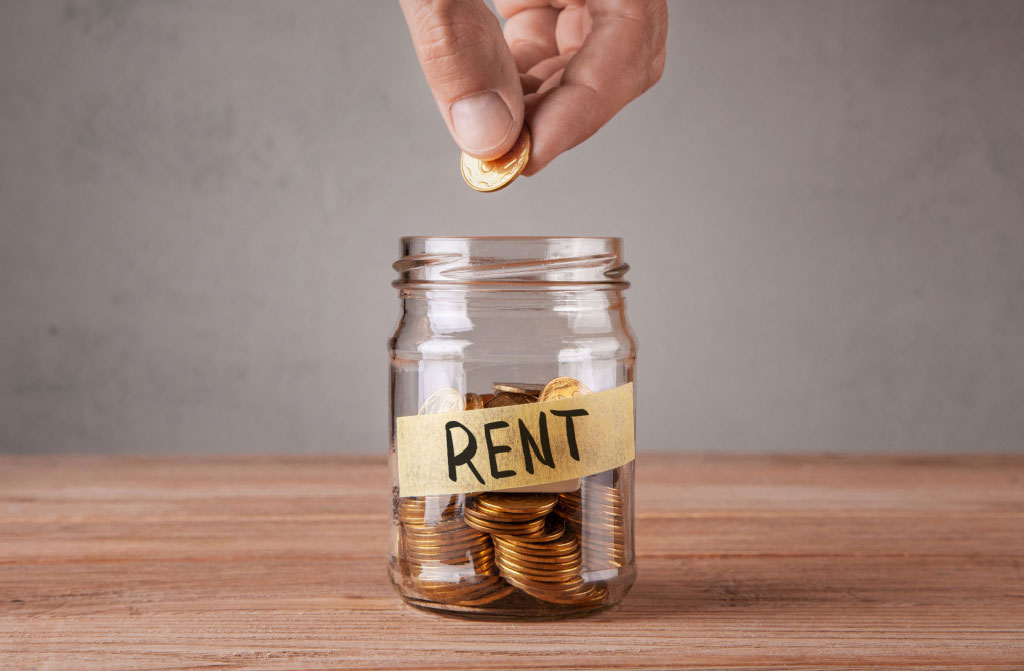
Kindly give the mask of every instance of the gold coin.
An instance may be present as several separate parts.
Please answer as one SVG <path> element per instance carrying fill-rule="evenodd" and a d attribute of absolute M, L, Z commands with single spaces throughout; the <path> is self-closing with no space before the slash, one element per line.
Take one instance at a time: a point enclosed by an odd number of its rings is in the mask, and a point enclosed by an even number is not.
<path fill-rule="evenodd" d="M 625 553 L 626 549 L 626 545 L 624 541 L 620 542 L 595 542 L 589 541 L 580 545 L 583 549 L 593 555 L 602 554 L 613 554 L 620 555 Z"/>
<path fill-rule="evenodd" d="M 492 558 L 471 563 L 453 564 L 411 561 L 409 566 L 419 571 L 413 576 L 420 579 L 447 583 L 448 586 L 454 586 L 462 582 L 464 587 L 467 581 L 475 581 L 492 576 L 497 576 Z"/>
<path fill-rule="evenodd" d="M 428 575 L 461 576 L 465 577 L 480 574 L 486 575 L 496 573 L 492 570 L 495 566 L 495 559 L 492 554 L 468 560 L 464 557 L 445 560 L 408 558 L 408 567 L 419 570 L 420 576 L 424 578 Z"/>
<path fill-rule="evenodd" d="M 498 525 L 491 523 L 484 523 L 473 521 L 475 528 L 490 534 L 510 536 L 514 536 L 522 534 L 527 535 L 536 531 L 538 527 L 530 526 L 520 526 Z"/>
<path fill-rule="evenodd" d="M 578 571 L 583 557 L 580 553 L 563 558 L 558 561 L 546 563 L 532 561 L 528 558 L 505 551 L 499 551 L 494 558 L 499 567 L 514 569 L 519 572 L 540 575 L 562 575 Z"/>
<path fill-rule="evenodd" d="M 464 179 L 469 186 L 478 191 L 489 192 L 498 190 L 508 185 L 522 172 L 528 162 L 531 148 L 531 137 L 528 128 L 524 125 L 520 135 L 511 149 L 505 155 L 493 160 L 483 160 L 461 153 L 461 172 Z"/>
<path fill-rule="evenodd" d="M 549 554 L 553 555 L 569 553 L 578 550 L 579 545 L 575 536 L 547 543 L 530 543 L 528 537 L 519 537 L 522 539 L 495 534 L 492 538 L 496 547 L 507 548 L 516 551 L 527 552 L 533 554 Z"/>
<path fill-rule="evenodd" d="M 595 558 L 600 557 L 613 557 L 617 558 L 625 556 L 625 549 L 622 547 L 614 548 L 606 547 L 598 549 L 588 545 L 582 545 L 584 559 L 591 557 Z"/>
<path fill-rule="evenodd" d="M 577 560 L 582 555 L 578 546 L 558 552 L 537 551 L 527 548 L 517 547 L 513 544 L 496 546 L 496 556 L 510 557 L 512 559 L 527 562 L 547 564 L 570 563 Z"/>
<path fill-rule="evenodd" d="M 403 524 L 414 528 L 414 531 L 419 531 L 437 533 L 445 531 L 457 530 L 462 523 L 460 519 L 450 515 L 446 515 L 441 517 L 436 517 L 432 515 L 428 517 L 422 513 L 418 514 L 414 513 L 405 513 L 399 515 L 399 519 Z"/>
<path fill-rule="evenodd" d="M 474 544 L 490 545 L 490 536 L 466 526 L 464 531 L 431 534 L 415 532 L 411 533 L 406 530 L 406 541 L 409 546 L 422 548 L 437 547 L 453 547 L 457 545 Z"/>
<path fill-rule="evenodd" d="M 539 397 L 541 402 L 550 401 L 560 399 L 572 398 L 576 396 L 590 394 L 591 390 L 584 385 L 579 381 L 570 377 L 557 377 L 546 384 Z"/>
<path fill-rule="evenodd" d="M 484 538 L 465 536 L 450 538 L 443 534 L 435 538 L 406 536 L 407 549 L 422 552 L 449 550 L 453 550 L 465 547 L 490 547 L 491 543 L 489 538 L 486 534 L 482 534 Z"/>
<path fill-rule="evenodd" d="M 528 571 L 518 567 L 499 562 L 498 565 L 499 573 L 502 577 L 506 578 L 510 577 L 524 579 L 539 583 L 543 583 L 551 585 L 576 585 L 579 578 L 579 567 L 574 567 L 563 573 L 541 571 L 535 572 Z"/>
<path fill-rule="evenodd" d="M 422 559 L 433 558 L 450 557 L 455 555 L 463 556 L 468 553 L 479 554 L 485 554 L 491 551 L 491 547 L 489 544 L 485 545 L 478 542 L 453 545 L 431 546 L 417 546 L 411 545 L 407 546 L 407 554 L 411 557 L 424 558 Z"/>
<path fill-rule="evenodd" d="M 549 521 L 548 525 L 543 529 L 534 534 L 526 535 L 528 536 L 520 535 L 512 539 L 519 538 L 536 543 L 541 543 L 555 541 L 561 539 L 565 532 L 565 527 L 564 522 L 560 521 L 556 522 Z"/>
<path fill-rule="evenodd" d="M 624 511 L 622 506 L 595 501 L 588 501 L 583 505 L 562 503 L 559 506 L 559 515 L 568 512 L 576 516 L 582 516 L 586 517 L 595 516 L 622 516 Z"/>
<path fill-rule="evenodd" d="M 423 580 L 413 579 L 417 590 L 433 599 L 448 601 L 457 601 L 463 599 L 474 599 L 486 594 L 504 584 L 501 578 L 497 576 L 487 578 L 496 582 L 466 584 L 457 582 L 449 582 L 442 580 Z"/>
<path fill-rule="evenodd" d="M 473 500 L 471 506 L 476 509 L 482 508 L 502 512 L 542 515 L 546 515 L 553 510 L 558 501 L 556 494 L 506 494 L 490 493 L 480 495 Z"/>
<path fill-rule="evenodd" d="M 453 550 L 465 547 L 479 546 L 484 547 L 490 547 L 491 543 L 489 536 L 485 534 L 471 536 L 451 537 L 440 533 L 438 536 L 433 538 L 424 536 L 416 537 L 406 536 L 407 548 L 422 551 L 439 551 L 445 549 Z"/>
<path fill-rule="evenodd" d="M 545 518 L 540 518 L 530 522 L 510 524 L 503 524 L 480 519 L 473 517 L 471 512 L 467 509 L 465 519 L 468 524 L 477 530 L 489 533 L 509 535 L 513 536 L 521 533 L 526 534 L 535 533 L 544 528 Z"/>
<path fill-rule="evenodd" d="M 475 586 L 470 589 L 443 590 L 430 592 L 430 600 L 439 601 L 446 604 L 453 604 L 469 606 L 482 605 L 503 598 L 509 594 L 512 588 L 498 578 L 500 582 L 481 586 Z"/>
<path fill-rule="evenodd" d="M 536 575 L 566 575 L 579 572 L 582 566 L 583 560 L 582 555 L 571 557 L 566 561 L 543 564 L 538 562 L 531 562 L 504 552 L 496 555 L 494 560 L 500 570 L 515 570 L 520 573 Z"/>
<path fill-rule="evenodd" d="M 419 415 L 438 414 L 461 411 L 465 410 L 466 404 L 466 400 L 462 393 L 453 388 L 443 388 L 434 392 L 429 396 L 421 407 L 418 413 Z"/>
<path fill-rule="evenodd" d="M 463 548 L 437 549 L 422 548 L 418 549 L 407 548 L 406 556 L 412 561 L 419 562 L 439 562 L 447 564 L 455 564 L 481 560 L 489 560 L 493 554 L 493 550 L 489 547 L 461 547 Z"/>
<path fill-rule="evenodd" d="M 463 520 L 454 518 L 440 520 L 435 522 L 411 521 L 403 520 L 402 524 L 405 529 L 411 533 L 424 535 L 431 534 L 440 534 L 457 531 L 464 529 L 467 526 Z"/>
<path fill-rule="evenodd" d="M 514 592 L 515 588 L 510 585 L 504 585 L 498 589 L 484 596 L 477 598 L 460 600 L 457 604 L 465 606 L 475 606 L 488 604 L 506 597 Z"/>
<path fill-rule="evenodd" d="M 471 519 L 482 524 L 498 528 L 506 526 L 516 529 L 524 529 L 528 526 L 534 533 L 544 530 L 545 516 L 503 515 L 487 510 L 481 511 L 474 508 L 467 507 L 464 512 L 466 523 L 472 526 Z"/>
<path fill-rule="evenodd" d="M 570 503 L 563 500 L 558 503 L 558 510 L 559 514 L 567 512 L 577 515 L 600 515 L 604 514 L 611 515 L 623 515 L 623 506 L 605 502 L 588 500 L 586 504 L 576 503 Z"/>
<path fill-rule="evenodd" d="M 617 516 L 607 515 L 591 512 L 584 515 L 581 521 L 573 520 L 571 521 L 577 524 L 581 524 L 588 529 L 599 529 L 613 531 L 621 531 L 624 524 L 624 519 L 621 515 Z"/>
<path fill-rule="evenodd" d="M 516 405 L 533 403 L 537 401 L 537 397 L 525 394 L 515 393 L 503 392 L 496 395 L 491 399 L 485 403 L 485 407 L 489 408 L 511 406 Z"/>
<path fill-rule="evenodd" d="M 410 531 L 411 525 L 406 524 L 403 535 L 407 544 L 416 547 L 422 547 L 430 545 L 440 545 L 473 541 L 479 539 L 479 542 L 485 542 L 488 537 L 483 533 L 483 539 L 480 538 L 480 532 L 463 524 L 460 528 L 451 531 L 437 532 L 422 530 Z"/>
<path fill-rule="evenodd" d="M 599 485 L 588 485 L 585 489 L 585 498 L 589 500 L 596 500 L 622 502 L 622 496 L 617 490 Z M 580 491 L 567 494 L 564 498 L 579 500 L 583 497 Z"/>
<path fill-rule="evenodd" d="M 577 582 L 583 569 L 582 561 L 562 566 L 560 565 L 554 568 L 520 564 L 508 559 L 495 559 L 498 574 L 504 577 L 511 576 L 548 584 L 557 583 L 564 585 Z"/>
<path fill-rule="evenodd" d="M 553 563 L 566 562 L 571 562 L 582 556 L 581 548 L 578 546 L 569 550 L 563 549 L 559 551 L 527 549 L 516 549 L 505 546 L 496 546 L 497 548 L 495 556 L 507 556 L 523 558 L 527 558 L 538 563 L 545 559 L 550 558 Z"/>
<path fill-rule="evenodd" d="M 533 396 L 538 396 L 544 388 L 543 384 L 508 382 L 494 382 L 491 387 L 497 392 L 508 392 Z"/>
<path fill-rule="evenodd" d="M 455 604 L 467 606 L 477 606 L 493 602 L 509 595 L 515 589 L 501 581 L 497 586 L 489 585 L 485 588 L 473 591 L 451 602 Z"/>
<path fill-rule="evenodd" d="M 539 516 L 531 515 L 523 515 L 501 514 L 486 510 L 476 509 L 466 509 L 469 515 L 482 523 L 488 524 L 503 525 L 509 524 L 524 525 L 531 524 L 537 520 Z M 537 533 L 543 532 L 543 527 L 539 527 Z"/>
<path fill-rule="evenodd" d="M 621 568 L 625 566 L 624 560 L 616 558 L 587 558 L 584 562 L 587 571 L 598 571 Z"/>
<path fill-rule="evenodd" d="M 410 567 L 414 569 L 414 573 L 419 579 L 424 580 L 449 581 L 454 577 L 470 578 L 476 576 L 498 575 L 497 566 L 493 559 L 471 562 L 422 564 L 415 562 L 410 562 Z"/>
<path fill-rule="evenodd" d="M 619 490 L 615 487 L 606 485 L 591 481 L 587 481 L 585 485 L 588 494 L 599 494 L 603 493 L 611 496 L 618 497 L 620 494 Z"/>
<path fill-rule="evenodd" d="M 458 496 L 444 495 L 442 496 L 420 497 L 409 497 L 401 498 L 399 504 L 400 508 L 406 510 L 415 510 L 422 511 L 426 509 L 429 503 L 435 508 L 444 512 L 448 512 L 454 508 L 458 502 Z"/>
<path fill-rule="evenodd" d="M 507 548 L 500 548 L 495 553 L 495 561 L 509 562 L 538 570 L 550 567 L 551 568 L 565 567 L 577 565 L 582 561 L 583 555 L 579 548 L 570 553 L 560 554 L 541 553 L 531 554 L 525 554 L 513 551 Z"/>
<path fill-rule="evenodd" d="M 525 522 L 534 520 L 547 514 L 545 513 L 539 514 L 533 511 L 527 511 L 523 512 L 506 510 L 487 506 L 478 502 L 473 502 L 465 507 L 477 517 L 482 519 L 493 520 L 499 522 Z"/>
<path fill-rule="evenodd" d="M 621 544 L 614 545 L 606 544 L 600 544 L 582 543 L 581 548 L 585 556 L 625 556 L 625 546 Z"/>
<path fill-rule="evenodd" d="M 579 590 L 566 596 L 556 593 L 546 593 L 544 597 L 534 593 L 535 597 L 555 604 L 579 606 L 587 606 L 596 607 L 601 605 L 606 597 L 607 593 L 598 586 L 593 586 L 587 585 Z"/>
<path fill-rule="evenodd" d="M 624 535 L 624 530 L 621 522 L 614 522 L 588 519 L 583 522 L 582 527 L 585 534 L 590 535 L 615 536 Z"/>
<path fill-rule="evenodd" d="M 587 589 L 586 584 L 580 576 L 576 576 L 575 579 L 560 583 L 552 583 L 534 580 L 529 577 L 503 573 L 502 577 L 509 583 L 538 598 L 561 595 L 565 597 L 581 591 Z"/>
<path fill-rule="evenodd" d="M 527 554 L 543 554 L 550 555 L 567 554 L 578 550 L 578 541 L 575 535 L 569 534 L 550 541 L 541 541 L 535 542 L 535 537 L 522 535 L 508 536 L 494 533 L 491 538 L 495 547 L 501 549 L 506 549 Z"/>
<path fill-rule="evenodd" d="M 466 410 L 475 410 L 484 408 L 484 403 L 480 395 L 471 392 L 466 394 Z"/>
<path fill-rule="evenodd" d="M 593 587 L 584 582 L 580 576 L 576 576 L 575 580 L 558 583 L 539 581 L 534 580 L 528 577 L 509 574 L 502 576 L 507 582 L 536 598 L 555 603 L 570 603 L 587 597 L 592 592 Z"/>
<path fill-rule="evenodd" d="M 576 576 L 575 579 L 566 581 L 562 583 L 553 583 L 533 580 L 532 578 L 524 576 L 507 575 L 509 576 L 502 576 L 508 583 L 513 584 L 535 595 L 540 592 L 551 594 L 555 594 L 559 593 L 566 596 L 580 593 L 588 588 L 581 576 Z"/>
<path fill-rule="evenodd" d="M 419 580 L 451 584 L 452 579 L 469 578 L 483 576 L 499 576 L 498 569 L 495 563 L 491 561 L 486 563 L 465 563 L 456 565 L 444 564 L 421 565 L 414 562 L 410 564 L 413 576 Z"/>
<path fill-rule="evenodd" d="M 581 547 L 587 548 L 592 552 L 625 552 L 626 543 L 624 538 L 617 539 L 601 538 L 587 538 L 581 543 Z"/>
<path fill-rule="evenodd" d="M 501 577 L 495 575 L 491 576 L 482 576 L 483 580 L 474 580 L 455 582 L 447 582 L 443 580 L 414 580 L 418 589 L 422 592 L 431 594 L 437 597 L 455 600 L 460 599 L 471 599 L 478 598 L 490 592 L 504 587 L 505 583 Z"/>

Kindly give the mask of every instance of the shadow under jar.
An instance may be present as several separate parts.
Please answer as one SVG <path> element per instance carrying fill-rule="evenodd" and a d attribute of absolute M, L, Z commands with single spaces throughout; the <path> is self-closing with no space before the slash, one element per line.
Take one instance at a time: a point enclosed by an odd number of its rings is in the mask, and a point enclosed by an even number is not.
<path fill-rule="evenodd" d="M 633 533 L 633 385 L 636 345 L 626 318 L 623 290 L 627 288 L 621 239 L 557 237 L 409 237 L 401 239 L 401 258 L 394 265 L 402 308 L 396 330 L 390 341 L 391 436 L 389 458 L 392 491 L 388 567 L 392 582 L 405 601 L 419 608 L 476 618 L 550 619 L 592 613 L 620 602 L 636 578 Z"/>

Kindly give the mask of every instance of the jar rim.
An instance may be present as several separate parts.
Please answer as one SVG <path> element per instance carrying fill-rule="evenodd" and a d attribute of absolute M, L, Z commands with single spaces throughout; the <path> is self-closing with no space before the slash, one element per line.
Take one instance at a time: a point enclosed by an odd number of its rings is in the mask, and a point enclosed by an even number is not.
<path fill-rule="evenodd" d="M 498 235 L 470 236 L 415 236 L 404 236 L 400 237 L 401 242 L 418 240 L 485 241 L 529 241 L 552 240 L 597 240 L 614 241 L 620 245 L 623 239 L 616 236 L 520 236 Z"/>
<path fill-rule="evenodd" d="M 485 290 L 543 290 L 551 288 L 625 289 L 630 283 L 623 278 L 629 267 L 622 258 L 623 238 L 592 236 L 405 236 L 400 239 L 401 258 L 392 265 L 399 275 L 392 285 L 398 288 L 456 287 Z"/>

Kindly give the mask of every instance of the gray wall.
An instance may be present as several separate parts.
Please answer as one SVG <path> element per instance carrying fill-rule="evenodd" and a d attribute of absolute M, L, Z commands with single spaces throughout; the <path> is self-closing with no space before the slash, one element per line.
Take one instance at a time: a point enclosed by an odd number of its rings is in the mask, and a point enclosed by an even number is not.
<path fill-rule="evenodd" d="M 640 340 L 640 450 L 968 452 L 1024 450 L 1024 2 L 796 1 L 672 2 L 669 59 L 663 81 L 591 140 L 538 175 L 493 196 L 474 193 L 461 183 L 454 149 L 422 79 L 398 7 L 391 2 L 241 0 L 105 1 L 1 0 L 0 5 L 0 450 L 14 452 L 385 452 L 386 340 L 397 316 L 391 265 L 400 234 L 622 234 L 632 266 L 631 318 Z"/>

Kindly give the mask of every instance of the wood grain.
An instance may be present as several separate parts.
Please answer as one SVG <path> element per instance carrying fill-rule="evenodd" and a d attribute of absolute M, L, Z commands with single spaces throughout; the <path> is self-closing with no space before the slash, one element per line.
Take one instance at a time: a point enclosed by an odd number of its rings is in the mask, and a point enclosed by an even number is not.
<path fill-rule="evenodd" d="M 194 458 L 0 457 L 0 669 L 101 669 L 105 671 L 170 669 L 585 668 L 807 668 L 1024 669 L 1024 456 L 901 458 L 641 456 L 637 473 L 639 580 L 623 605 L 592 618 L 551 623 L 478 623 L 439 617 L 404 606 L 387 581 L 383 560 L 388 486 L 384 460 L 377 458 Z"/>

